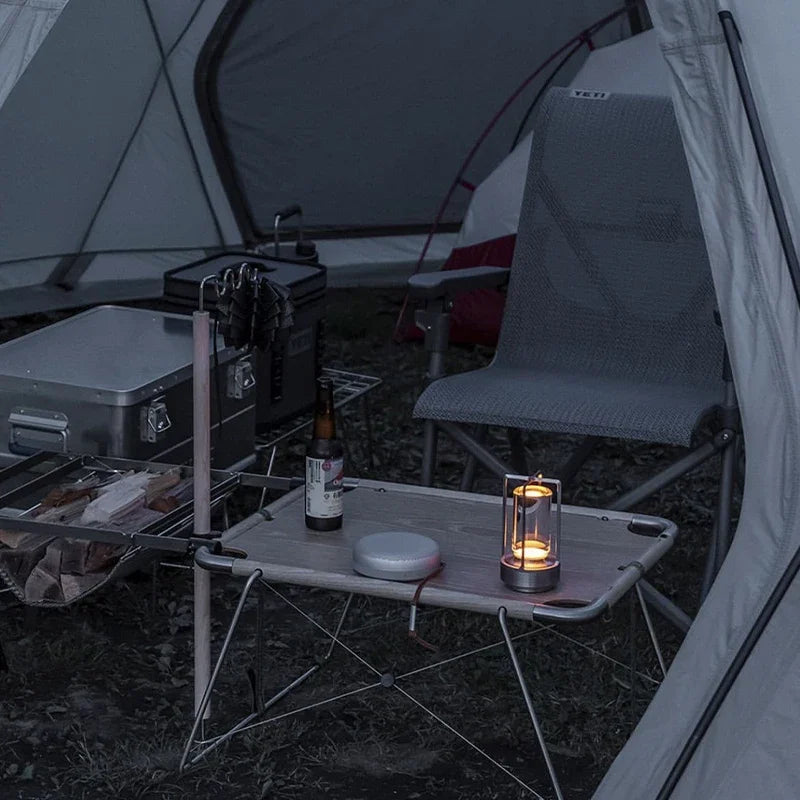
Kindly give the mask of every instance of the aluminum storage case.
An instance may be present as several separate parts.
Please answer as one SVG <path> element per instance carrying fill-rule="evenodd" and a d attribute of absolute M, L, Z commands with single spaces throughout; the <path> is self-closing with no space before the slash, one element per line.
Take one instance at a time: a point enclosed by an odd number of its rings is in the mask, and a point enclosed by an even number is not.
<path fill-rule="evenodd" d="M 222 274 L 228 267 L 237 266 L 243 262 L 256 265 L 271 281 L 289 288 L 294 309 L 294 325 L 288 330 L 280 332 L 269 351 L 255 353 L 256 375 L 256 432 L 262 435 L 313 406 L 316 377 L 320 374 L 322 345 L 324 333 L 324 312 L 327 270 L 321 265 L 296 263 L 290 260 L 271 258 L 240 252 L 230 252 L 172 270 L 165 275 L 164 299 L 172 309 L 188 311 L 197 307 L 200 283 L 206 276 Z M 213 284 L 206 284 L 204 303 L 210 310 L 216 306 L 216 290 Z"/>
<path fill-rule="evenodd" d="M 41 450 L 70 452 L 172 463 L 186 463 L 192 456 L 192 317 L 136 308 L 100 306 L 0 345 L 0 449 L 18 456 Z M 230 467 L 251 454 L 254 446 L 255 396 L 250 360 L 232 348 L 226 348 L 220 336 L 217 341 L 217 369 L 212 368 L 211 394 L 212 422 L 212 461 L 216 468 Z"/>

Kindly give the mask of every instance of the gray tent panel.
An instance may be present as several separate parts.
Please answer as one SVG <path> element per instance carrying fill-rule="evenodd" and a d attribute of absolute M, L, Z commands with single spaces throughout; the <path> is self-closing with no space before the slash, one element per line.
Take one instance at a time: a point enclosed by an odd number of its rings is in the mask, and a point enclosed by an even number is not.
<path fill-rule="evenodd" d="M 787 76 L 793 74 L 800 31 L 800 4 L 786 0 L 725 0 L 651 0 L 650 7 L 673 80 L 673 95 L 698 202 L 741 409 L 747 449 L 747 477 L 741 515 L 733 546 L 715 583 L 656 697 L 595 795 L 597 800 L 656 798 L 671 774 L 676 780 L 670 800 L 796 797 L 800 778 L 797 743 L 800 732 L 800 682 L 798 678 L 800 587 L 795 579 L 738 674 L 730 669 L 800 545 L 800 492 L 796 491 L 800 466 L 800 312 L 718 15 L 721 8 L 732 11 L 742 35 L 743 56 L 795 239 L 800 221 L 793 190 L 800 180 L 800 162 L 796 145 L 800 132 L 800 103 L 786 101 Z M 729 673 L 736 678 L 682 771 L 675 767 L 715 694 Z"/>
<path fill-rule="evenodd" d="M 162 47 L 165 53 L 171 51 L 182 36 L 185 29 L 191 22 L 193 17 L 197 12 L 199 4 L 196 0 L 171 0 L 167 3 L 150 0 L 149 5 L 150 13 L 152 14 Z"/>
<path fill-rule="evenodd" d="M 463 0 L 457 3 L 344 0 L 324 4 L 291 0 L 249 4 L 221 57 L 216 88 L 222 127 L 237 178 L 256 228 L 269 231 L 275 211 L 290 202 L 302 202 L 308 225 L 324 228 L 378 228 L 429 224 L 461 163 L 485 125 L 526 74 L 579 31 L 620 5 L 618 0 L 578 0 L 552 5 L 552 14 L 528 0 Z M 483 146 L 467 178 L 477 183 L 507 154 L 525 107 L 522 101 L 516 113 L 508 114 Z M 449 219 L 460 220 L 469 196 L 463 192 L 452 206 Z M 598 43 L 617 39 L 625 22 L 618 22 L 602 34 Z M 536 85 L 525 96 L 532 98 Z"/>

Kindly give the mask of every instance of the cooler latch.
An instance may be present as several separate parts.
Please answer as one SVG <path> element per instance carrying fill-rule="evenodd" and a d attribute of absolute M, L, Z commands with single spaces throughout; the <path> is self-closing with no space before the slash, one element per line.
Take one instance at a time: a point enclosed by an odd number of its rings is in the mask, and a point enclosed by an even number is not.
<path fill-rule="evenodd" d="M 234 364 L 229 365 L 227 373 L 227 398 L 232 399 L 241 400 L 256 386 L 256 380 L 252 362 L 249 356 L 246 356 L 237 360 Z"/>
<path fill-rule="evenodd" d="M 164 396 L 153 398 L 148 405 L 142 407 L 140 414 L 140 437 L 143 442 L 153 443 L 159 441 L 162 437 L 172 426 Z"/>

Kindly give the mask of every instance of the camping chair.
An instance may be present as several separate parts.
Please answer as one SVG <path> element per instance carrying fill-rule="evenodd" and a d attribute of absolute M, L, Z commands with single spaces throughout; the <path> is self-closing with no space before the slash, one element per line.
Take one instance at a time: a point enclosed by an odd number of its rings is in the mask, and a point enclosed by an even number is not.
<path fill-rule="evenodd" d="M 625 511 L 717 453 L 723 452 L 723 477 L 705 584 L 709 584 L 727 549 L 738 413 L 721 330 L 715 315 L 715 295 L 690 177 L 669 98 L 551 89 L 543 101 L 534 127 L 531 154 L 512 271 L 489 267 L 424 274 L 410 279 L 410 296 L 426 301 L 416 318 L 430 353 L 429 384 L 416 403 L 413 416 L 426 420 L 421 483 L 432 485 L 438 431 L 444 431 L 470 454 L 460 488 L 470 489 L 476 460 L 495 474 L 528 472 L 520 431 L 547 431 L 588 437 L 565 466 L 560 478 L 571 478 L 586 458 L 598 436 L 690 446 L 697 429 L 713 410 L 719 412 L 716 433 L 661 473 L 617 500 L 609 507 Z M 507 300 L 496 353 L 489 367 L 443 378 L 443 359 L 447 344 L 448 311 L 455 293 L 469 289 L 501 285 L 508 280 Z M 487 425 L 509 429 L 513 462 L 510 468 L 483 445 Z M 690 619 L 648 586 L 647 594 L 679 626 L 687 629 Z"/>

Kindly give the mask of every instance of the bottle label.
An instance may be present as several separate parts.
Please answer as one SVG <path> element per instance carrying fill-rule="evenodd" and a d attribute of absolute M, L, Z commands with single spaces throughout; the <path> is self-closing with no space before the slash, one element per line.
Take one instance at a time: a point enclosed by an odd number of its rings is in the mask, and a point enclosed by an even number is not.
<path fill-rule="evenodd" d="M 317 518 L 333 518 L 343 515 L 343 459 L 319 459 L 306 457 L 305 506 L 305 513 L 309 516 Z"/>

